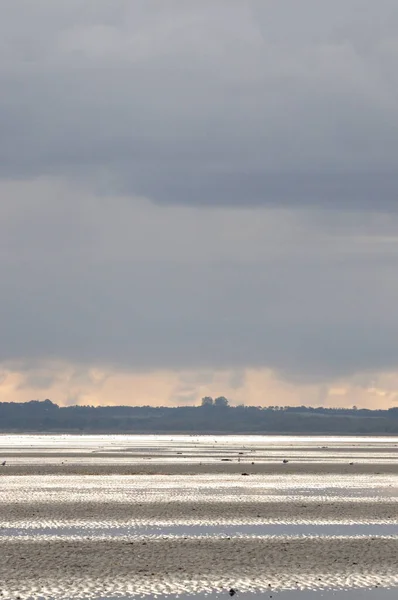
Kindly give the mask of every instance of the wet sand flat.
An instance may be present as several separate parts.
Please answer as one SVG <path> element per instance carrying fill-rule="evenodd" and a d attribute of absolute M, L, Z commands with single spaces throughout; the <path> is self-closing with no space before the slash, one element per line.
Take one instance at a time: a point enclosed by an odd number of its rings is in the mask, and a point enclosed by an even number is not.
<path fill-rule="evenodd" d="M 350 586 L 382 585 L 398 585 L 398 540 L 394 539 L 266 539 L 182 539 L 176 540 L 146 540 L 134 541 L 124 540 L 98 541 L 82 540 L 77 542 L 64 540 L 48 542 L 22 541 L 2 542 L 2 560 L 0 564 L 0 579 L 5 593 L 15 590 L 25 595 L 29 590 L 50 590 L 53 597 L 62 595 L 66 587 L 70 598 L 91 589 L 97 595 L 114 594 L 121 590 L 138 593 L 153 592 L 165 593 L 178 590 L 189 591 L 206 588 L 214 590 L 224 589 L 233 584 L 243 590 L 266 589 L 270 583 L 273 589 L 301 587 L 314 588 L 329 587 L 343 583 Z"/>
<path fill-rule="evenodd" d="M 0 591 L 2 598 L 43 599 L 91 598 L 102 599 L 215 592 L 228 597 L 228 589 L 235 586 L 240 593 L 275 590 L 276 594 L 295 590 L 356 589 L 398 587 L 398 438 L 292 438 L 241 436 L 0 436 L 0 459 L 7 462 L 0 470 Z"/>
<path fill-rule="evenodd" d="M 132 501 L 127 503 L 98 502 L 94 501 L 65 503 L 28 502 L 0 503 L 0 524 L 35 520 L 41 522 L 58 521 L 62 523 L 71 521 L 104 522 L 110 521 L 127 522 L 133 521 L 142 522 L 188 522 L 192 521 L 215 522 L 309 522 L 315 521 L 336 522 L 370 522 L 379 521 L 383 523 L 398 520 L 398 507 L 396 501 L 384 502 L 351 502 L 311 501 L 285 502 L 281 501 L 251 502 L 167 502 L 140 503 Z"/>
<path fill-rule="evenodd" d="M 368 475 L 389 474 L 398 475 L 398 457 L 395 462 L 361 463 L 350 465 L 348 461 L 340 463 L 329 462 L 290 462 L 286 465 L 282 462 L 256 463 L 252 466 L 252 461 L 229 462 L 193 463 L 186 462 L 174 463 L 157 463 L 156 461 L 138 462 L 131 460 L 127 464 L 113 463 L 100 464 L 96 461 L 88 462 L 88 464 L 77 464 L 72 460 L 67 464 L 62 464 L 60 458 L 55 464 L 9 464 L 7 471 L 3 469 L 0 473 L 0 477 L 5 474 L 12 475 L 94 475 L 103 476 L 115 474 L 122 475 L 180 475 L 185 476 L 203 474 L 240 474 L 247 471 L 249 475 L 263 474 L 267 475 L 282 474 L 287 476 L 294 474 L 312 474 L 316 475 L 331 474 L 363 474 Z M 85 458 L 77 455 L 76 459 Z"/>

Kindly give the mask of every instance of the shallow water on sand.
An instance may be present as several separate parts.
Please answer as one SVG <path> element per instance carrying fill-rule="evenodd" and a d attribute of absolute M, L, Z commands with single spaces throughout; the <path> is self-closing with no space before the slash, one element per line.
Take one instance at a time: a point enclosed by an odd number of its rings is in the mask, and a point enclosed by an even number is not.
<path fill-rule="evenodd" d="M 72 538 L 99 538 L 103 539 L 123 537 L 128 538 L 148 538 L 152 539 L 170 537 L 183 537 L 187 538 L 208 537 L 263 537 L 267 536 L 280 537 L 344 537 L 390 537 L 394 538 L 398 536 L 398 524 L 365 524 L 341 523 L 308 525 L 304 524 L 230 524 L 208 525 L 204 524 L 156 525 L 126 526 L 110 524 L 104 527 L 92 523 L 82 526 L 73 526 L 43 527 L 36 523 L 28 524 L 21 527 L 0 527 L 0 538 L 22 537 L 38 539 L 42 537 L 46 539 L 63 537 Z"/>
<path fill-rule="evenodd" d="M 259 591 L 261 598 L 347 600 L 390 600 L 398 598 L 398 438 L 243 436 L 139 436 L 4 435 L 0 437 L 0 462 L 6 459 L 6 466 L 0 469 L 0 540 L 2 551 L 0 566 L 1 598 L 91 598 L 100 599 L 152 597 L 191 599 L 229 598 L 228 591 L 233 585 L 237 590 L 236 600 L 255 600 Z"/>

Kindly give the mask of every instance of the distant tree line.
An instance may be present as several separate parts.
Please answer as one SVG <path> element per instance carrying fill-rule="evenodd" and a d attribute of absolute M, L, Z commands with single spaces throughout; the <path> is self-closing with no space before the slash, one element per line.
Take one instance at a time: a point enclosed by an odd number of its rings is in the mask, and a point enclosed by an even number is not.
<path fill-rule="evenodd" d="M 221 396 L 214 399 L 210 397 L 203 398 L 200 406 L 161 407 L 141 406 L 72 406 L 60 407 L 49 400 L 23 403 L 0 403 L 0 432 L 61 432 L 104 433 L 108 432 L 139 433 L 163 432 L 208 433 L 247 433 L 264 434 L 268 433 L 307 434 L 398 434 L 398 407 L 382 410 L 332 408 L 318 407 L 283 407 L 231 406 L 225 397 Z"/>

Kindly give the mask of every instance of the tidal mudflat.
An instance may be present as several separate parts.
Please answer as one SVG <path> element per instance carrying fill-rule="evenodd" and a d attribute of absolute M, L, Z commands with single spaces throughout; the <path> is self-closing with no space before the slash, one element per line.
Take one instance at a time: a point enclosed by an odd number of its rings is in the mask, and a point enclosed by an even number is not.
<path fill-rule="evenodd" d="M 281 600 L 344 599 L 391 600 L 398 592 L 398 438 L 367 438 L 252 436 L 134 436 L 0 435 L 0 462 L 7 461 L 0 469 L 0 591 L 3 598 L 110 598 L 168 596 L 229 598 L 229 589 L 235 589 L 237 598 L 273 597 Z"/>

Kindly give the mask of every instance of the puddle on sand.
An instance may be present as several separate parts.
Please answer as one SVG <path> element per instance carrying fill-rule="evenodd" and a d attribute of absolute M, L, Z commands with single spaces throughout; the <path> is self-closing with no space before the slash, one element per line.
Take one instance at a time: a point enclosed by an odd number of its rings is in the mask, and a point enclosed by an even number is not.
<path fill-rule="evenodd" d="M 4 527 L 0 528 L 0 537 L 36 537 L 40 536 L 51 537 L 99 537 L 103 538 L 122 537 L 181 537 L 240 537 L 277 536 L 289 537 L 304 536 L 329 537 L 376 536 L 398 536 L 398 524 L 393 523 L 389 524 L 254 524 L 192 525 L 184 524 L 163 526 L 159 525 L 121 526 L 116 527 L 111 525 L 107 527 L 91 525 L 87 527 Z"/>

